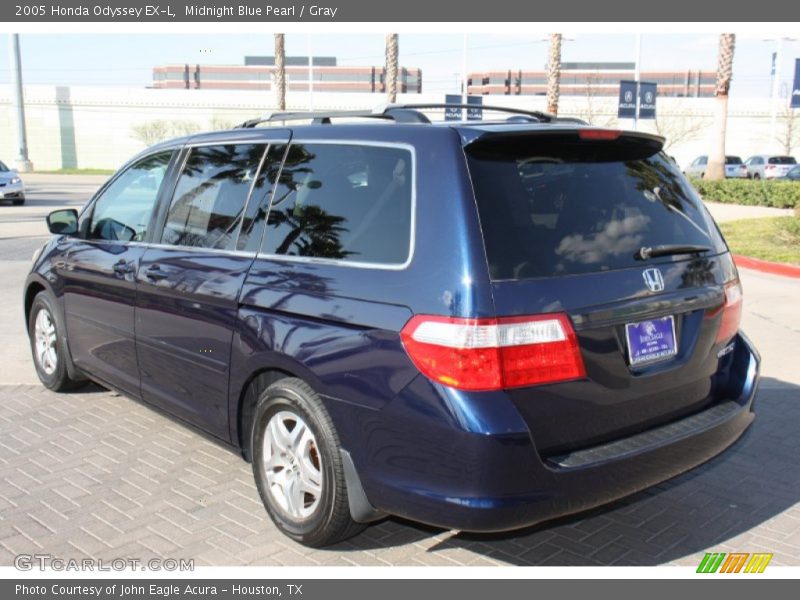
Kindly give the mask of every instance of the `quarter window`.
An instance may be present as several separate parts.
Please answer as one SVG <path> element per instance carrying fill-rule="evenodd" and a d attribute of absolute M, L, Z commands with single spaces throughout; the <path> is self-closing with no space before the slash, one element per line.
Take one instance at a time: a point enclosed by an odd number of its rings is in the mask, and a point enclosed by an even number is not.
<path fill-rule="evenodd" d="M 408 259 L 410 250 L 412 209 L 412 155 L 407 149 L 341 143 L 333 144 L 295 143 L 290 145 L 275 191 L 267 221 L 267 228 L 262 249 L 267 254 L 302 256 L 366 263 L 401 264 Z"/>
<path fill-rule="evenodd" d="M 226 145 L 202 146 L 191 149 L 177 184 L 167 216 L 162 236 L 162 243 L 180 246 L 199 247 L 213 249 L 235 249 L 238 230 L 250 190 L 254 182 L 266 146 L 262 144 L 230 144 Z"/>
<path fill-rule="evenodd" d="M 161 185 L 173 152 L 169 151 L 152 155 L 139 161 L 120 174 L 102 193 L 95 203 L 89 228 L 89 239 L 116 241 L 141 241 L 145 238 L 150 220 Z"/>

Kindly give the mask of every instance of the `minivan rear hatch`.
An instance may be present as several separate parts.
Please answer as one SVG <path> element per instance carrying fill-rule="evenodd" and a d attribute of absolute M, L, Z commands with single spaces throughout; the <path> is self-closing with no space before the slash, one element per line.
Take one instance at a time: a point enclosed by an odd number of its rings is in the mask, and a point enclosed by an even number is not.
<path fill-rule="evenodd" d="M 738 286 L 736 271 L 719 231 L 694 190 L 662 150 L 662 138 L 634 132 L 585 128 L 556 128 L 486 133 L 464 146 L 483 233 L 497 317 L 566 313 L 572 323 L 585 367 L 585 378 L 507 390 L 527 423 L 539 451 L 546 455 L 586 447 L 636 433 L 703 409 L 723 398 L 725 390 L 720 360 L 733 334 L 723 331 L 726 306 L 736 302 Z"/>

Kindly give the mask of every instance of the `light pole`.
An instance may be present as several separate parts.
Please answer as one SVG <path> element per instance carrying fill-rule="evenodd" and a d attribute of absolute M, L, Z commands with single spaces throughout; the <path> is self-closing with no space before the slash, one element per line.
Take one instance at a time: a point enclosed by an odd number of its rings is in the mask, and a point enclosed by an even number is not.
<path fill-rule="evenodd" d="M 308 94 L 309 110 L 314 110 L 314 92 L 313 71 L 313 67 L 312 44 L 310 33 L 307 37 L 308 70 Z"/>
<path fill-rule="evenodd" d="M 639 101 L 639 83 L 640 77 L 641 47 L 642 37 L 641 33 L 636 33 L 636 42 L 635 55 L 636 57 L 634 78 L 636 83 L 635 100 L 634 130 L 638 130 Z"/>
<path fill-rule="evenodd" d="M 770 95 L 771 99 L 771 108 L 770 131 L 771 143 L 776 139 L 778 105 L 780 101 L 779 89 L 781 84 L 783 51 L 783 43 L 797 41 L 797 38 L 785 37 L 770 38 L 763 41 L 776 41 L 775 62 L 775 72 L 772 78 L 772 82 Z"/>
<path fill-rule="evenodd" d="M 11 68 L 15 96 L 17 120 L 18 148 L 18 154 L 15 165 L 18 171 L 23 172 L 29 172 L 33 170 L 33 166 L 28 157 L 28 152 L 25 119 L 24 108 L 24 102 L 19 40 L 19 34 L 11 34 L 9 37 L 10 46 Z"/>

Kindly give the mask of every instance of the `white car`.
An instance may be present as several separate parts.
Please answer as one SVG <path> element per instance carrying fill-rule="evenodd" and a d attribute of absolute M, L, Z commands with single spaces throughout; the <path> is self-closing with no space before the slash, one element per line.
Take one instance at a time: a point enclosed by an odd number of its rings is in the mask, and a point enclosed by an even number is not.
<path fill-rule="evenodd" d="M 755 155 L 747 159 L 745 163 L 748 169 L 749 176 L 754 179 L 772 179 L 785 177 L 788 173 L 797 163 L 796 159 L 792 156 L 772 155 Z"/>
<path fill-rule="evenodd" d="M 0 160 L 0 200 L 9 200 L 16 206 L 25 204 L 25 192 L 24 185 L 19 175 L 16 170 L 10 169 Z"/>
<path fill-rule="evenodd" d="M 739 156 L 730 156 L 726 156 L 725 167 L 725 178 L 748 178 L 748 170 Z M 708 156 L 704 155 L 698 157 L 688 166 L 684 172 L 687 176 L 702 179 L 705 173 L 708 162 Z"/>

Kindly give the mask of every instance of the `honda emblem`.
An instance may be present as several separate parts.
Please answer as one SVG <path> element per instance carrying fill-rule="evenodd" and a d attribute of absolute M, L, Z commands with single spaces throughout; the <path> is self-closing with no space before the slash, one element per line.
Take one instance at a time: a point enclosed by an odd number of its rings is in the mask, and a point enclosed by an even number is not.
<path fill-rule="evenodd" d="M 658 268 L 648 268 L 643 273 L 643 278 L 648 289 L 652 292 L 659 292 L 664 290 L 664 282 L 662 274 Z"/>

